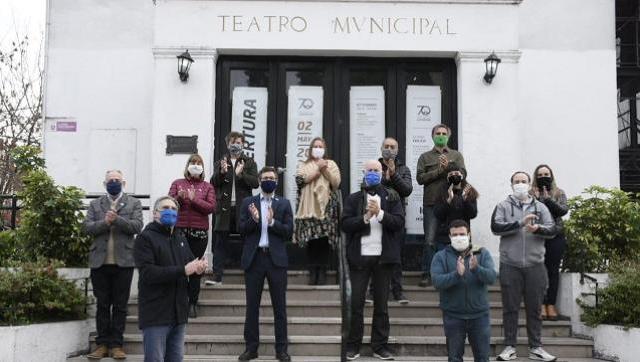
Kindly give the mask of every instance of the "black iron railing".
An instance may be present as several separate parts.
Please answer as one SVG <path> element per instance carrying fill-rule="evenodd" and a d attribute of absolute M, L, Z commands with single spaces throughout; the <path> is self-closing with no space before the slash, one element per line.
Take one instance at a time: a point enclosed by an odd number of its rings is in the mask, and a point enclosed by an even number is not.
<path fill-rule="evenodd" d="M 590 282 L 595 284 L 595 288 L 593 293 L 581 293 L 583 297 L 590 296 L 594 296 L 595 298 L 595 303 L 594 307 L 598 309 L 599 303 L 599 280 L 594 277 L 585 273 L 581 273 L 580 276 L 580 283 L 584 285 L 585 279 Z"/>
<path fill-rule="evenodd" d="M 344 233 L 341 233 L 337 247 L 339 280 L 341 300 L 341 354 L 340 361 L 343 362 L 347 361 L 346 357 L 347 349 L 347 344 L 351 323 L 351 308 L 352 290 L 350 278 L 349 268 L 346 251 L 346 237 Z M 339 205 L 338 219 L 341 220 L 342 214 L 342 204 L 341 193 L 338 191 Z"/>
<path fill-rule="evenodd" d="M 0 211 L 10 211 L 10 215 L 8 228 L 13 229 L 17 228 L 17 222 L 18 212 L 22 207 L 19 203 L 19 196 L 15 194 L 10 195 L 0 195 Z M 128 194 L 128 195 L 138 199 L 150 199 L 150 195 L 146 194 Z M 96 199 L 102 196 L 104 194 L 89 194 L 84 196 L 84 199 Z M 144 206 L 141 208 L 145 211 L 150 210 L 150 206 Z M 83 204 L 83 211 L 88 207 L 88 204 Z M 4 226 L 3 225 L 4 220 L 0 220 L 0 226 Z M 5 202 L 10 199 L 10 203 Z"/>

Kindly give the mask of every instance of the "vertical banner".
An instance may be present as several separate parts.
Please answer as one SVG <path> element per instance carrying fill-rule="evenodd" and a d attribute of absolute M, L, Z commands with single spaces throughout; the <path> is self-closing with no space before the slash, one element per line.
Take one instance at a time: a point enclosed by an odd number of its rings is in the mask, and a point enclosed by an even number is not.
<path fill-rule="evenodd" d="M 243 133 L 245 137 L 244 151 L 247 156 L 253 158 L 257 164 L 258 170 L 264 166 L 266 161 L 267 121 L 268 91 L 266 87 L 235 87 L 233 91 L 232 102 L 232 119 L 231 130 Z"/>
<path fill-rule="evenodd" d="M 307 150 L 313 137 L 323 137 L 323 88 L 320 86 L 291 86 L 288 90 L 288 109 L 287 132 L 286 169 L 283 176 L 285 197 L 290 200 L 295 212 L 295 204 L 297 190 L 295 182 L 295 175 L 298 163 L 307 160 Z"/>
<path fill-rule="evenodd" d="M 362 172 L 364 162 L 369 159 L 378 159 L 380 156 L 380 148 L 385 136 L 385 92 L 383 86 L 355 86 L 350 89 L 350 190 L 351 193 L 359 191 L 363 176 Z"/>
<path fill-rule="evenodd" d="M 409 197 L 406 212 L 406 220 L 405 224 L 408 234 L 424 234 L 422 209 L 423 203 L 423 186 L 417 184 L 416 178 L 417 174 L 417 163 L 421 154 L 432 149 L 433 145 L 431 134 L 432 127 L 441 122 L 441 91 L 439 86 L 425 86 L 407 85 L 406 114 L 406 164 L 411 170 L 413 178 L 413 192 Z"/>

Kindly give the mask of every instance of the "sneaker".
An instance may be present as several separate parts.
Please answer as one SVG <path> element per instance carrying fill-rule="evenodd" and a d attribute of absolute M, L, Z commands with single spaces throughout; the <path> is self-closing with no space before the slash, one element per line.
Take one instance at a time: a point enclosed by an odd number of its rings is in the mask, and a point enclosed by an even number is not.
<path fill-rule="evenodd" d="M 386 349 L 382 349 L 378 351 L 373 353 L 373 357 L 375 357 L 382 360 L 394 360 L 394 356 Z"/>
<path fill-rule="evenodd" d="M 496 360 L 499 361 L 506 361 L 513 360 L 517 359 L 516 349 L 512 346 L 506 346 L 502 352 L 497 356 Z"/>
<path fill-rule="evenodd" d="M 403 305 L 405 305 L 409 303 L 409 301 L 401 291 L 400 293 L 394 294 L 393 299 L 395 301 Z"/>
<path fill-rule="evenodd" d="M 258 357 L 258 353 L 256 352 L 249 351 L 245 351 L 238 357 L 238 361 L 244 362 L 259 358 Z"/>
<path fill-rule="evenodd" d="M 529 359 L 549 362 L 556 361 L 557 357 L 554 356 L 545 351 L 542 347 L 537 347 L 533 348 L 529 348 Z"/>
<path fill-rule="evenodd" d="M 373 299 L 374 299 L 372 294 L 370 290 L 369 290 L 366 295 L 365 299 L 365 303 L 368 304 L 373 304 Z"/>
<path fill-rule="evenodd" d="M 350 360 L 355 360 L 359 358 L 360 356 L 361 355 L 357 352 L 352 351 L 348 351 L 346 354 L 346 359 L 352 361 Z"/>
<path fill-rule="evenodd" d="M 222 285 L 222 277 L 217 275 L 213 275 L 215 276 L 211 279 L 205 281 L 205 285 L 215 286 L 216 285 Z"/>

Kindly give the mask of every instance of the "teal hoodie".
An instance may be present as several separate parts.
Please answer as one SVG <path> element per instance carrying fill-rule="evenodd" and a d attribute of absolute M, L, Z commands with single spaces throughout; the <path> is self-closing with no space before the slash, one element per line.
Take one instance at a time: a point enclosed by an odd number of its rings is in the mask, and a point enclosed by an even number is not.
<path fill-rule="evenodd" d="M 472 247 L 472 253 L 477 255 L 478 265 L 476 269 L 470 271 L 469 264 L 471 253 L 465 257 L 465 273 L 461 277 L 457 272 L 456 266 L 459 253 L 449 245 L 444 249 L 436 253 L 431 264 L 431 276 L 434 287 L 440 291 L 440 306 L 444 313 L 455 318 L 464 319 L 475 319 L 489 313 L 488 291 L 487 286 L 493 284 L 496 280 L 497 275 L 491 255 L 485 248 Z"/>

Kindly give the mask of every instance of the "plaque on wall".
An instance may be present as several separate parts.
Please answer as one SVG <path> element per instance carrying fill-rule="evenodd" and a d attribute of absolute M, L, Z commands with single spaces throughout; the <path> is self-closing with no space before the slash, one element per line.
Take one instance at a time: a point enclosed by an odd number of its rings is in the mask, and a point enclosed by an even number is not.
<path fill-rule="evenodd" d="M 188 136 L 177 136 L 167 135 L 167 142 L 166 153 L 167 155 L 178 154 L 193 154 L 198 153 L 197 145 L 198 135 Z"/>

